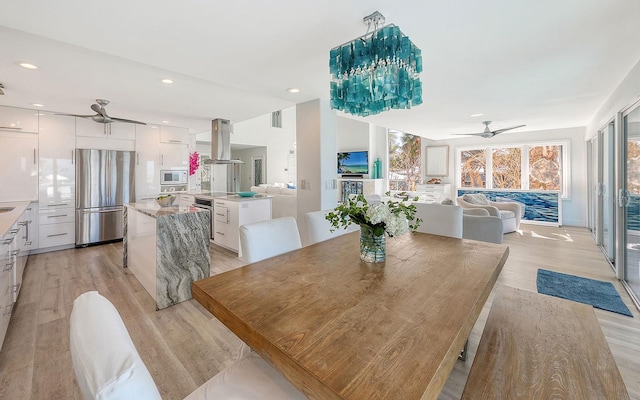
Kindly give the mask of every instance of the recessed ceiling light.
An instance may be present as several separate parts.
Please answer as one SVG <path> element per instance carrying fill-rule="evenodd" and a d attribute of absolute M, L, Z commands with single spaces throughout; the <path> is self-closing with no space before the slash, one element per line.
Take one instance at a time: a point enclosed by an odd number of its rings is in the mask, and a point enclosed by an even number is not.
<path fill-rule="evenodd" d="M 485 115 L 481 113 L 476 113 L 478 114 L 473 114 L 469 116 L 471 117 L 479 117 Z"/>
<path fill-rule="evenodd" d="M 293 87 L 287 89 L 287 92 L 292 93 L 299 93 L 300 91 L 300 89 Z"/>
<path fill-rule="evenodd" d="M 167 124 L 170 122 L 166 120 L 163 120 L 162 123 Z"/>
<path fill-rule="evenodd" d="M 44 105 L 39 103 L 33 103 L 32 105 L 36 107 L 44 107 Z"/>
<path fill-rule="evenodd" d="M 35 65 L 27 62 L 17 62 L 18 65 L 22 67 L 27 69 L 31 69 L 34 70 L 39 68 Z"/>
<path fill-rule="evenodd" d="M 173 84 L 174 82 L 173 80 L 168 78 L 165 78 L 161 80 L 162 83 L 169 84 Z"/>

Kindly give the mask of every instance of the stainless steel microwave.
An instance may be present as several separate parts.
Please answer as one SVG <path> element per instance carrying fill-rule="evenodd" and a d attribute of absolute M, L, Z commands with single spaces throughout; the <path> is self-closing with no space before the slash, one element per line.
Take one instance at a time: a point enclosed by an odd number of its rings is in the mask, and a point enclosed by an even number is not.
<path fill-rule="evenodd" d="M 187 184 L 187 179 L 188 175 L 186 170 L 160 170 L 161 180 L 161 185 L 172 185 Z"/>

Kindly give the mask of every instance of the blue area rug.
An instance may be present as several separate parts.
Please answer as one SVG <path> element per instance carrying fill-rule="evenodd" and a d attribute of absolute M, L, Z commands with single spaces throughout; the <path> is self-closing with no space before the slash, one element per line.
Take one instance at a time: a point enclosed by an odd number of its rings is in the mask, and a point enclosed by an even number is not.
<path fill-rule="evenodd" d="M 537 278 L 537 289 L 539 293 L 553 296 L 590 305 L 600 309 L 617 313 L 628 316 L 633 317 L 629 310 L 623 302 L 612 283 L 559 273 L 542 269 L 538 269 Z"/>

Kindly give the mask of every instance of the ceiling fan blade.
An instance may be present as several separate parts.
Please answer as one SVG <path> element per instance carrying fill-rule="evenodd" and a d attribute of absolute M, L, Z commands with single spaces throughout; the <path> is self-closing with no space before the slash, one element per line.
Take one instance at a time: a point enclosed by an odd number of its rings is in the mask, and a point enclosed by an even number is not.
<path fill-rule="evenodd" d="M 109 118 L 108 113 L 107 115 L 105 108 L 98 104 L 96 104 L 95 103 L 91 105 L 91 109 L 100 115 L 106 118 Z"/>
<path fill-rule="evenodd" d="M 484 132 L 480 132 L 478 133 L 470 133 L 454 134 L 451 135 L 464 135 L 479 136 L 483 136 L 487 134 Z"/>
<path fill-rule="evenodd" d="M 91 118 L 95 116 L 96 115 L 84 115 L 72 114 L 60 113 L 56 113 L 53 115 L 68 116 L 76 117 L 87 118 Z"/>
<path fill-rule="evenodd" d="M 147 125 L 146 123 L 138 121 L 120 118 L 114 117 L 110 117 L 110 119 L 117 122 L 130 123 L 143 125 Z"/>
<path fill-rule="evenodd" d="M 519 126 L 514 126 L 506 128 L 504 128 L 493 131 L 492 132 L 494 135 L 505 132 L 506 131 L 522 127 L 527 126 L 525 125 L 517 125 Z"/>

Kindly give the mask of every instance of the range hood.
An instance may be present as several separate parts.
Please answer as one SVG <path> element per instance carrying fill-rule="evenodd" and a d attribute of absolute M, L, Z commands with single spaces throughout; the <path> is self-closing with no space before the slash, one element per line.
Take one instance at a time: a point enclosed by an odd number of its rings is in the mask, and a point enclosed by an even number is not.
<path fill-rule="evenodd" d="M 244 162 L 240 160 L 231 160 L 230 126 L 230 122 L 231 121 L 219 118 L 212 120 L 211 143 L 211 152 L 212 158 L 204 161 L 204 164 L 243 164 Z"/>

